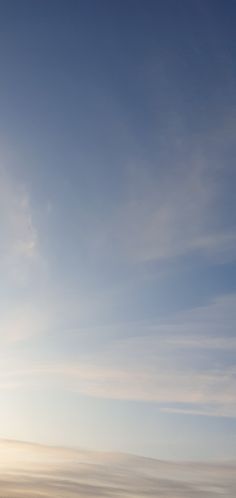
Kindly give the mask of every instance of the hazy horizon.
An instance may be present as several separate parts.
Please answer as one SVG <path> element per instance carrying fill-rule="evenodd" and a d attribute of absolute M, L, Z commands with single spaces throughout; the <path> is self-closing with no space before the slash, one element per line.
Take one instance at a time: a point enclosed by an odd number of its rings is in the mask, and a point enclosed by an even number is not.
<path fill-rule="evenodd" d="M 76 496 L 94 498 L 101 497 L 124 497 L 160 497 L 173 498 L 177 496 L 189 498 L 211 498 L 224 495 L 228 498 L 234 498 L 236 489 L 236 462 L 224 462 L 218 463 L 202 462 L 170 462 L 116 453 L 97 452 L 68 448 L 47 446 L 0 440 L 0 476 L 1 496 L 13 498 L 28 498 L 44 496 L 50 498 L 61 496 L 68 498 L 72 498 Z"/>

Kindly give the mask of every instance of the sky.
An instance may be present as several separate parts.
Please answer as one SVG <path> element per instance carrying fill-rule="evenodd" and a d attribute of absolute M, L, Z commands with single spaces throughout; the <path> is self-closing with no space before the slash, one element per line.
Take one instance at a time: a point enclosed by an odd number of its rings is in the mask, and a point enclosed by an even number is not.
<path fill-rule="evenodd" d="M 235 91 L 236 75 L 235 2 L 231 0 L 122 0 L 118 2 L 86 0 L 0 0 L 0 391 L 0 439 L 46 445 L 75 448 L 100 454 L 132 454 L 144 458 L 179 462 L 206 461 L 231 461 L 236 459 L 236 226 L 235 219 L 236 95 Z M 180 496 L 191 496 L 187 483 Z M 172 496 L 166 481 L 165 496 Z M 204 496 L 213 496 L 211 487 Z M 192 497 L 201 496 L 193 489 Z"/>

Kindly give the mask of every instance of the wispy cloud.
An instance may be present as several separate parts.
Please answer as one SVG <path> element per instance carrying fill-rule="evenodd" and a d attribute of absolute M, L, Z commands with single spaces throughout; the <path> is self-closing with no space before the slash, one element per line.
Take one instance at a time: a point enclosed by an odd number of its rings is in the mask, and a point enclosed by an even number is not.
<path fill-rule="evenodd" d="M 122 454 L 92 452 L 81 450 L 52 447 L 8 441 L 1 441 L 0 446 L 0 455 L 4 457 L 0 463 L 1 474 L 0 483 L 2 496 L 8 496 L 12 498 L 25 498 L 45 496 L 52 498 L 62 494 L 64 498 L 72 498 L 77 496 L 95 498 L 102 497 L 159 497 L 174 498 L 178 496 L 189 498 L 205 497 L 212 498 L 217 496 L 234 498 L 236 490 L 236 471 L 234 463 L 186 463 L 164 462 L 146 458 Z"/>
<path fill-rule="evenodd" d="M 5 168 L 1 166 L 0 171 L 0 210 L 1 232 L 1 239 L 0 243 L 1 251 L 1 268 L 16 281 L 24 281 L 27 277 L 30 266 L 34 263 L 38 256 L 38 233 L 32 218 L 32 212 L 29 194 L 25 186 L 20 184 L 14 180 Z"/>
<path fill-rule="evenodd" d="M 76 361 L 65 355 L 63 360 L 22 362 L 1 370 L 2 383 L 11 382 L 13 387 L 16 380 L 24 387 L 49 385 L 53 388 L 58 384 L 65 389 L 96 397 L 133 400 L 152 401 L 160 404 L 161 409 L 184 410 L 207 415 L 236 417 L 236 365 L 231 349 L 236 347 L 234 330 L 236 303 L 236 296 L 228 296 L 217 300 L 204 307 L 176 315 L 175 319 L 156 324 L 137 326 L 136 335 L 122 339 L 114 339 L 94 353 L 89 351 L 82 354 L 78 352 Z"/>
<path fill-rule="evenodd" d="M 101 360 L 96 364 L 82 361 L 78 364 L 69 364 L 39 365 L 25 373 L 27 382 L 28 377 L 32 383 L 32 375 L 35 379 L 34 382 L 40 383 L 39 377 L 43 376 L 52 386 L 58 383 L 62 387 L 90 396 L 114 399 L 149 401 L 160 403 L 162 409 L 171 404 L 177 406 L 177 410 L 183 405 L 190 405 L 192 411 L 199 412 L 208 415 L 236 417 L 236 398 L 235 394 L 236 372 L 235 368 L 218 369 L 207 371 L 197 371 L 186 366 L 181 369 L 180 365 L 171 367 L 159 367 L 158 362 L 162 359 L 156 355 L 157 366 L 148 366 L 146 362 L 141 366 L 124 367 L 101 365 Z M 113 359 L 115 363 L 115 350 Z"/>
<path fill-rule="evenodd" d="M 14 343 L 25 341 L 30 338 L 39 334 L 44 334 L 47 329 L 48 331 L 49 323 L 49 313 L 41 303 L 37 306 L 35 303 L 31 303 L 19 302 L 21 303 L 5 306 L 5 310 L 1 310 L 0 319 L 0 345 L 14 345 Z"/>
<path fill-rule="evenodd" d="M 112 251 L 132 262 L 165 261 L 189 254 L 198 254 L 208 258 L 213 257 L 218 261 L 235 260 L 236 232 L 235 225 L 228 213 L 224 211 L 224 204 L 229 198 L 233 201 L 229 186 L 225 184 L 225 178 L 233 175 L 231 160 L 226 161 L 222 151 L 232 148 L 232 133 L 226 133 L 225 128 L 235 128 L 230 117 L 223 119 L 222 129 L 210 129 L 194 137 L 188 130 L 167 130 L 167 134 L 160 146 L 160 153 L 156 152 L 156 161 L 142 163 L 137 157 L 127 169 L 126 184 L 122 199 L 117 206 L 110 210 L 106 220 L 99 224 L 94 224 L 94 241 L 100 241 L 99 247 L 104 253 Z M 228 127 L 225 121 L 229 122 Z"/>

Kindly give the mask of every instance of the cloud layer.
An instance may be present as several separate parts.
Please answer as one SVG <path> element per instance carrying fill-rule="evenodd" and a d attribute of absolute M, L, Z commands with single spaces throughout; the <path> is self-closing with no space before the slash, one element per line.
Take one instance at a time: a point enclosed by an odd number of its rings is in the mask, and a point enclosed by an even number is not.
<path fill-rule="evenodd" d="M 221 497 L 234 498 L 236 491 L 236 467 L 234 463 L 186 463 L 164 462 L 152 459 L 122 454 L 103 453 L 52 447 L 9 441 L 0 441 L 0 465 L 1 475 L 0 479 L 1 497 L 12 498 L 39 498 L 43 496 L 50 498 L 73 498 L 78 496 L 82 498 L 115 497 L 125 497 L 142 498 L 147 497 L 174 498 L 178 496 L 189 498 L 210 498 Z"/>

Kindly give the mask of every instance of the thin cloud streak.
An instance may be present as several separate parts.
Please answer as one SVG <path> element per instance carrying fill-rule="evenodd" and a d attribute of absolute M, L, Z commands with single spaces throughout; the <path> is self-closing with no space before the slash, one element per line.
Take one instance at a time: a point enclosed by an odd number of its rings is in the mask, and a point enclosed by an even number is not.
<path fill-rule="evenodd" d="M 87 352 L 77 355 L 77 360 L 65 356 L 64 359 L 50 361 L 12 362 L 6 370 L 3 364 L 0 377 L 2 384 L 12 386 L 19 383 L 23 388 L 40 387 L 46 384 L 52 388 L 59 385 L 63 389 L 94 397 L 117 399 L 149 401 L 160 403 L 162 409 L 171 409 L 200 412 L 207 415 L 236 417 L 236 364 L 231 354 L 235 344 L 234 325 L 235 321 L 236 297 L 232 295 L 214 301 L 207 306 L 177 315 L 174 319 L 138 330 L 139 334 L 129 338 L 111 341 L 94 354 Z M 227 314 L 227 328 L 224 319 Z"/>
<path fill-rule="evenodd" d="M 38 235 L 37 230 L 33 221 L 29 194 L 25 186 L 17 183 L 3 167 L 0 167 L 0 201 L 1 241 L 1 263 L 2 271 L 16 283 L 23 283 L 27 280 L 31 265 L 38 259 L 39 255 L 38 244 Z"/>

